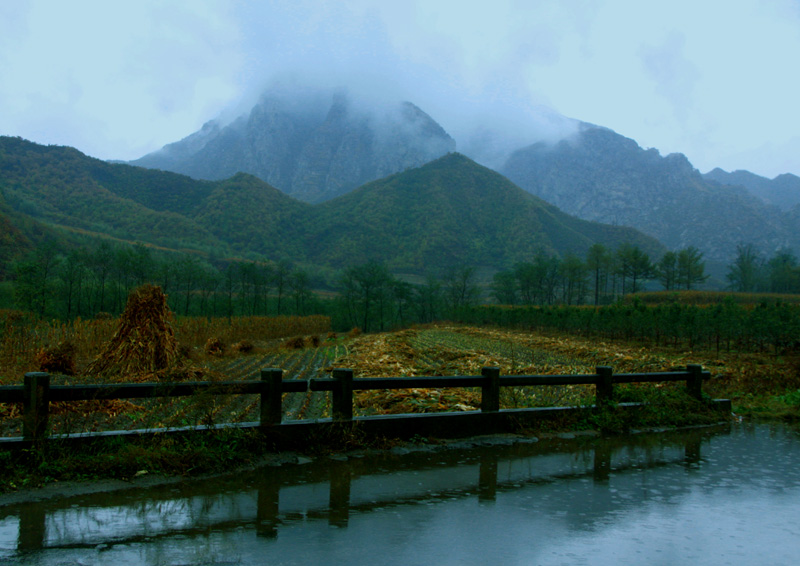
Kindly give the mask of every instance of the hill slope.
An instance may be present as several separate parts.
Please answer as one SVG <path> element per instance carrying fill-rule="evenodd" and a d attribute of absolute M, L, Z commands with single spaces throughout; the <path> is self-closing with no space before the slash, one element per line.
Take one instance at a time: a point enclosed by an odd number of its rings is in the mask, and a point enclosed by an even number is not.
<path fill-rule="evenodd" d="M 457 154 L 449 154 L 426 165 L 373 182 L 326 203 L 311 205 L 292 198 L 252 175 L 240 173 L 223 181 L 197 181 L 181 175 L 94 160 L 71 148 L 41 146 L 16 138 L 0 138 L 0 196 L 6 196 L 8 210 L 21 218 L 35 218 L 51 226 L 82 230 L 129 240 L 138 240 L 164 247 L 272 259 L 288 259 L 306 265 L 337 269 L 373 259 L 387 262 L 394 270 L 420 274 L 462 264 L 493 270 L 510 267 L 514 262 L 529 259 L 538 251 L 582 254 L 596 241 L 611 247 L 629 241 L 655 256 L 665 249 L 654 239 L 632 229 L 579 220 L 530 195 L 499 174 Z"/>
<path fill-rule="evenodd" d="M 654 254 L 662 253 L 664 249 L 657 241 L 635 230 L 579 220 L 562 212 L 555 207 L 525 192 L 495 171 L 481 166 L 461 154 L 450 154 L 421 167 L 370 183 L 346 195 L 315 207 L 309 252 L 316 262 L 328 262 L 333 265 L 351 262 L 355 257 L 363 260 L 388 258 L 393 269 L 420 272 L 452 265 L 465 264 L 493 269 L 510 267 L 515 262 L 530 259 L 538 251 L 560 254 L 573 252 L 582 256 L 595 241 L 614 247 L 623 242 L 631 242 Z"/>
<path fill-rule="evenodd" d="M 213 190 L 211 183 L 201 183 L 178 175 L 107 163 L 87 156 L 72 148 L 56 146 L 42 146 L 18 138 L 0 137 L 0 187 L 9 206 L 16 211 L 46 224 L 90 231 L 130 240 L 136 240 L 174 247 L 205 248 L 224 247 L 222 243 L 199 224 L 190 219 L 193 207 Z"/>

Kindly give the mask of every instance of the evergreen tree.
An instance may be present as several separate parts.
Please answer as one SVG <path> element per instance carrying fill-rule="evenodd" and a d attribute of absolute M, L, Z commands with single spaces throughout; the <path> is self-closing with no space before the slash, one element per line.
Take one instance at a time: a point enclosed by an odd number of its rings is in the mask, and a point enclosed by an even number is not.
<path fill-rule="evenodd" d="M 729 265 L 728 272 L 726 276 L 730 284 L 731 290 L 742 292 L 752 292 L 756 290 L 759 282 L 759 275 L 763 262 L 753 244 L 741 244 L 737 246 L 737 254 L 733 263 Z"/>
<path fill-rule="evenodd" d="M 573 254 L 567 254 L 560 263 L 559 270 L 562 280 L 563 301 L 568 305 L 582 302 L 585 295 L 587 282 L 587 267 L 578 257 Z"/>
<path fill-rule="evenodd" d="M 703 255 L 697 248 L 691 246 L 681 250 L 677 253 L 677 282 L 680 287 L 686 290 L 690 290 L 697 284 L 703 283 L 708 277 L 705 273 L 705 263 L 702 259 Z"/>
<path fill-rule="evenodd" d="M 656 274 L 664 289 L 668 291 L 676 290 L 678 275 L 677 258 L 677 254 L 672 251 L 668 251 L 663 255 L 661 259 L 655 267 Z"/>
<path fill-rule="evenodd" d="M 603 244 L 596 243 L 589 248 L 586 258 L 586 267 L 592 276 L 593 284 L 594 304 L 598 306 L 601 292 L 601 288 L 605 288 L 605 284 L 611 266 L 612 258 L 607 248 Z"/>
<path fill-rule="evenodd" d="M 493 276 L 493 280 L 491 288 L 492 295 L 499 304 L 510 305 L 514 305 L 518 302 L 517 291 L 517 279 L 513 271 L 499 271 Z"/>
<path fill-rule="evenodd" d="M 795 255 L 789 250 L 779 250 L 767 263 L 769 274 L 769 287 L 771 292 L 782 293 L 795 293 L 800 292 L 800 269 Z"/>
<path fill-rule="evenodd" d="M 624 244 L 617 249 L 616 256 L 618 261 L 617 270 L 622 279 L 622 294 L 637 292 L 640 288 L 642 282 L 653 277 L 654 272 L 654 268 L 648 255 L 637 246 L 629 244 Z M 626 283 L 629 279 L 631 283 L 630 287 L 626 288 Z"/>

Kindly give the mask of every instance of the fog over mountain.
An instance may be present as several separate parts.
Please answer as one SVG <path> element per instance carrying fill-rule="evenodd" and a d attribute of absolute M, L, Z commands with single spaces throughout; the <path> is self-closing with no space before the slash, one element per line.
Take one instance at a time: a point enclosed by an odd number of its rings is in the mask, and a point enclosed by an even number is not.
<path fill-rule="evenodd" d="M 800 10 L 795 0 L 757 0 L 651 3 L 610 0 L 556 2 L 497 0 L 490 4 L 449 0 L 252 1 L 126 0 L 107 2 L 28 0 L 24 2 L 0 2 L 0 135 L 18 136 L 43 144 L 67 145 L 102 159 L 133 160 L 193 133 L 213 118 L 224 125 L 251 109 L 271 83 L 290 77 L 325 89 L 345 85 L 365 96 L 411 102 L 434 118 L 459 143 L 459 149 L 496 168 L 498 155 L 538 142 L 548 128 L 556 138 L 563 124 L 549 120 L 550 112 L 605 126 L 665 154 L 681 151 L 701 171 L 745 169 L 770 178 L 786 172 L 800 174 L 800 116 L 796 111 L 795 61 L 800 50 Z M 473 144 L 487 153 L 480 157 Z"/>
<path fill-rule="evenodd" d="M 424 164 L 456 149 L 455 141 L 428 115 L 410 102 L 391 103 L 366 101 L 345 91 L 326 94 L 322 91 L 305 91 L 299 94 L 268 90 L 250 111 L 226 125 L 214 120 L 206 123 L 200 131 L 137 160 L 131 164 L 181 173 L 200 179 L 220 180 L 242 172 L 253 174 L 290 195 L 308 202 L 321 202 L 348 192 L 364 183 Z"/>
<path fill-rule="evenodd" d="M 507 136 L 501 122 L 455 141 L 429 113 L 410 102 L 392 102 L 353 91 L 306 88 L 267 91 L 250 111 L 226 125 L 214 120 L 194 134 L 132 163 L 172 171 L 203 179 L 220 180 L 241 171 L 255 175 L 288 194 L 306 202 L 319 203 L 346 194 L 363 184 L 424 164 L 456 150 L 504 175 L 518 186 L 571 214 L 587 220 L 637 228 L 674 250 L 694 245 L 709 259 L 722 264 L 730 261 L 740 243 L 752 243 L 768 254 L 785 247 L 800 251 L 796 215 L 780 211 L 755 182 L 745 189 L 745 180 L 761 179 L 773 189 L 773 202 L 780 192 L 785 211 L 800 194 L 790 174 L 771 181 L 743 171 L 729 178 L 718 173 L 703 176 L 683 154 L 662 155 L 657 149 L 647 149 L 608 128 L 580 122 L 540 109 L 537 127 L 528 130 L 527 138 L 539 141 L 520 145 L 519 129 L 510 124 Z M 519 121 L 531 124 L 529 114 Z"/>

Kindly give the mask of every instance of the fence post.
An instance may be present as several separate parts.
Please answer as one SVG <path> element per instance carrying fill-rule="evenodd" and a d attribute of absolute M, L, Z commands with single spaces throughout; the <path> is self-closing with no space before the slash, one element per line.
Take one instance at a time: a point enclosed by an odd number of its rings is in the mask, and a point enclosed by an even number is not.
<path fill-rule="evenodd" d="M 261 381 L 267 383 L 266 387 L 262 390 L 260 398 L 260 423 L 262 426 L 269 425 L 280 424 L 282 420 L 282 375 L 283 371 L 280 369 L 270 368 L 261 370 Z"/>
<path fill-rule="evenodd" d="M 596 366 L 596 372 L 598 376 L 596 387 L 596 406 L 608 405 L 613 399 L 613 369 L 608 366 Z"/>
<path fill-rule="evenodd" d="M 500 380 L 499 382 L 500 371 L 499 367 L 483 367 L 481 373 L 484 378 L 482 387 L 481 412 L 498 412 L 500 403 Z"/>
<path fill-rule="evenodd" d="M 49 415 L 49 396 L 50 374 L 42 372 L 30 372 L 25 374 L 24 381 L 23 439 L 35 441 L 44 438 L 47 431 Z"/>
<path fill-rule="evenodd" d="M 332 417 L 334 421 L 351 421 L 353 417 L 353 370 L 349 369 L 334 369 L 332 372 L 332 378 L 338 381 L 332 392 Z"/>
<path fill-rule="evenodd" d="M 702 366 L 697 364 L 688 364 L 687 369 L 689 376 L 687 377 L 686 384 L 687 393 L 698 400 L 702 400 Z"/>

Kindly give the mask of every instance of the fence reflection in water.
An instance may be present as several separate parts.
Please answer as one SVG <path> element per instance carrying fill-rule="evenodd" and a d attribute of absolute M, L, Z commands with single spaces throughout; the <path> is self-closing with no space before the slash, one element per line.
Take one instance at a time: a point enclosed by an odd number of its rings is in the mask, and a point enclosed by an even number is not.
<path fill-rule="evenodd" d="M 202 536 L 214 531 L 227 531 L 241 527 L 253 529 L 259 537 L 276 538 L 282 528 L 296 522 L 326 520 L 331 527 L 347 527 L 352 513 L 369 513 L 388 507 L 477 496 L 479 503 L 492 503 L 500 493 L 534 483 L 579 480 L 607 486 L 613 474 L 680 463 L 690 467 L 699 461 L 701 444 L 706 436 L 690 433 L 665 442 L 644 435 L 626 445 L 604 439 L 553 440 L 539 443 L 468 447 L 469 442 L 452 445 L 461 448 L 396 455 L 370 455 L 343 461 L 328 459 L 309 464 L 268 468 L 239 477 L 156 488 L 141 492 L 128 491 L 0 509 L 0 541 L 16 540 L 16 548 L 2 548 L 0 556 L 56 548 L 90 548 L 100 544 L 127 544 L 180 535 Z M 17 528 L 16 538 L 10 531 Z"/>

